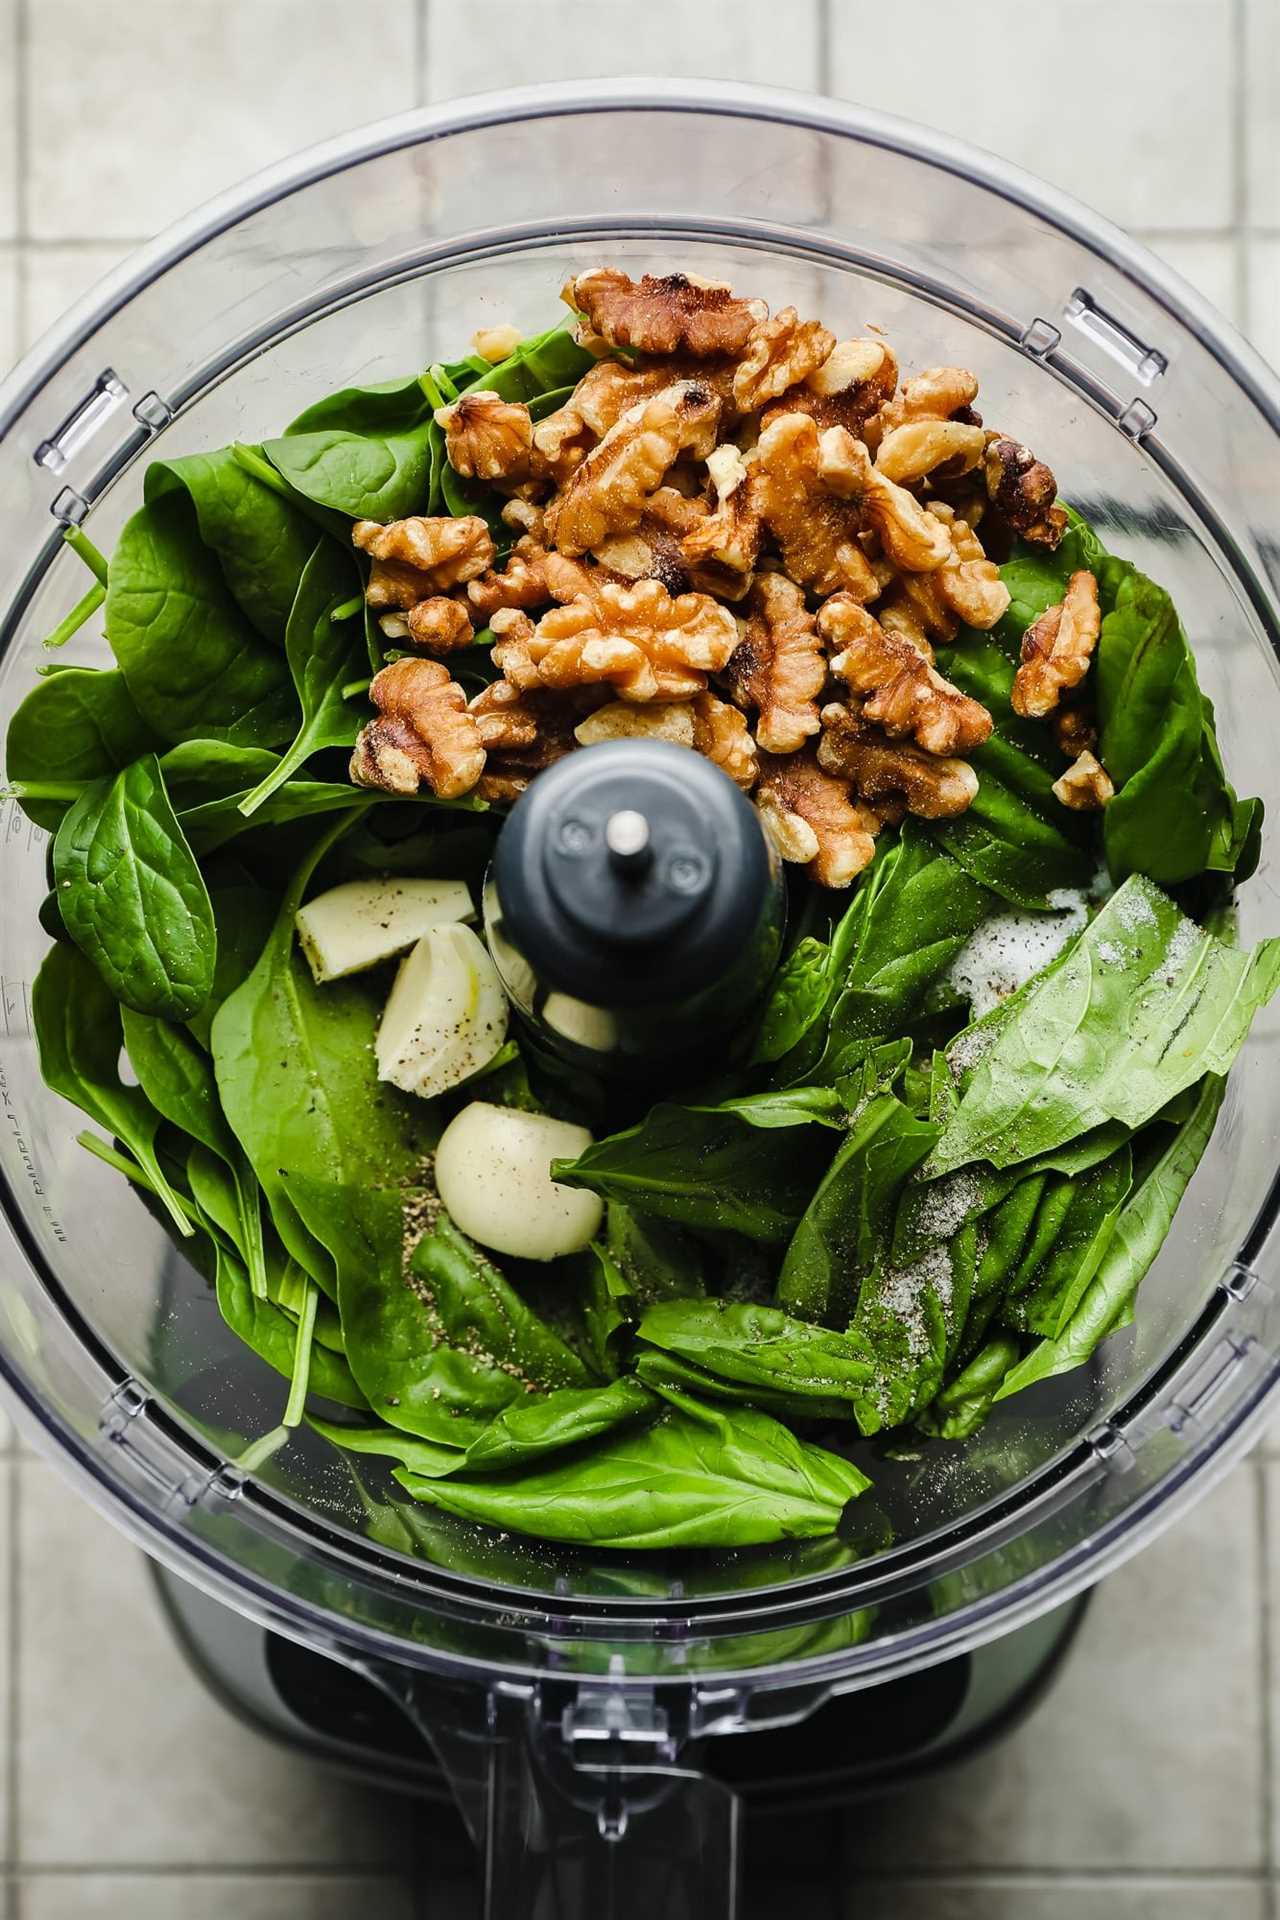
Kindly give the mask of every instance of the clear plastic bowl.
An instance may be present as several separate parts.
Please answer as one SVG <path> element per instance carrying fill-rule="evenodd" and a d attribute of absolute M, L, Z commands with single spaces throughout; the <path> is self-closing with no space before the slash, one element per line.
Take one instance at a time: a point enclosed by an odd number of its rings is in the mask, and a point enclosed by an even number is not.
<path fill-rule="evenodd" d="M 61 543 L 59 522 L 83 520 L 105 551 L 138 501 L 147 459 L 266 435 L 320 394 L 448 357 L 482 324 L 547 325 L 566 276 L 601 259 L 659 272 L 677 265 L 819 315 L 840 334 L 883 326 L 906 364 L 962 363 L 980 374 L 983 417 L 1029 438 L 1106 541 L 1168 586 L 1189 629 L 1233 780 L 1280 820 L 1280 696 L 1276 668 L 1280 551 L 1271 522 L 1280 488 L 1280 388 L 1248 346 L 1167 268 L 1100 218 L 988 156 L 870 111 L 738 87 L 645 84 L 526 90 L 414 115 L 342 138 L 227 194 L 127 262 L 34 350 L 0 392 L 2 720 L 31 685 L 41 640 L 85 590 L 81 562 Z M 45 839 L 6 801 L 0 967 L 0 1164 L 3 1174 L 0 1370 L 30 1429 L 90 1497 L 154 1553 L 243 1611 L 383 1674 L 433 1673 L 531 1700 L 549 1675 L 587 1702 L 626 1686 L 680 1704 L 676 1721 L 696 1731 L 739 1730 L 995 1637 L 1090 1583 L 1168 1522 L 1244 1448 L 1280 1369 L 1274 1294 L 1280 1014 L 1261 1016 L 1233 1074 L 1218 1130 L 1141 1297 L 1135 1328 L 1106 1342 L 1095 1365 L 1009 1402 L 971 1445 L 878 1470 L 876 1492 L 852 1511 L 848 1539 L 684 1559 L 573 1554 L 433 1519 L 413 1556 L 372 1538 L 346 1466 L 323 1442 L 303 1436 L 248 1485 L 227 1462 L 278 1416 L 279 1383 L 223 1329 L 210 1294 L 119 1179 L 73 1144 L 80 1119 L 40 1084 L 26 990 L 46 944 L 35 915 L 45 888 Z M 1239 900 L 1244 940 L 1280 929 L 1274 856 L 1264 858 Z M 107 657 L 81 634 L 75 659 Z"/>

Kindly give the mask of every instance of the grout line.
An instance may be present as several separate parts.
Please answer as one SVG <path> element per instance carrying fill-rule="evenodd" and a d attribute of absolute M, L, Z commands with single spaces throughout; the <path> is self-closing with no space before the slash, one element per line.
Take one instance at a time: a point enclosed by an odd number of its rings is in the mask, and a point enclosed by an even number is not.
<path fill-rule="evenodd" d="M 14 23 L 14 57 L 17 80 L 15 107 L 16 175 L 16 224 L 19 247 L 15 269 L 13 297 L 14 304 L 15 341 L 21 356 L 28 348 L 28 270 L 27 249 L 30 227 L 29 205 L 30 195 L 29 166 L 30 133 L 29 96 L 29 23 L 28 0 L 16 0 Z"/>
<path fill-rule="evenodd" d="M 426 105 L 430 97 L 429 86 L 429 12 L 430 0 L 416 0 L 415 13 L 415 80 L 416 96 L 419 104 Z"/>
<path fill-rule="evenodd" d="M 1264 1462 L 1256 1458 L 1252 1463 L 1255 1484 L 1256 1526 L 1259 1560 L 1260 1670 L 1263 1745 L 1262 1750 L 1262 1778 L 1263 1858 L 1267 1875 L 1266 1907 L 1269 1920 L 1275 1920 L 1276 1900 L 1274 1881 L 1276 1862 L 1274 1842 L 1276 1767 L 1276 1732 L 1274 1720 L 1274 1653 L 1272 1641 L 1273 1622 L 1270 1585 L 1271 1567 L 1271 1531 L 1268 1492 L 1268 1471 Z"/>
<path fill-rule="evenodd" d="M 831 63 L 832 25 L 831 9 L 833 0 L 817 0 L 817 84 L 820 94 L 830 95 L 832 78 Z"/>
<path fill-rule="evenodd" d="M 1231 135 L 1231 191 L 1234 233 L 1234 271 L 1236 308 L 1241 331 L 1247 331 L 1250 319 L 1248 249 L 1245 234 L 1248 213 L 1247 86 L 1246 78 L 1248 54 L 1247 41 L 1246 0 L 1233 0 L 1231 27 L 1233 67 L 1231 93 L 1232 130 Z"/>
<path fill-rule="evenodd" d="M 12 1869 L 20 1856 L 21 1793 L 20 1788 L 21 1749 L 19 1699 L 20 1645 L 20 1585 L 19 1574 L 21 1490 L 22 1473 L 15 1457 L 8 1462 L 7 1587 L 8 1614 L 7 1629 L 8 1696 L 5 1709 L 5 1741 L 7 1761 L 5 1812 L 8 1833 L 7 1860 Z M 18 1898 L 16 1883 L 10 1880 L 6 1895 L 6 1907 L 10 1920 L 16 1915 Z"/>

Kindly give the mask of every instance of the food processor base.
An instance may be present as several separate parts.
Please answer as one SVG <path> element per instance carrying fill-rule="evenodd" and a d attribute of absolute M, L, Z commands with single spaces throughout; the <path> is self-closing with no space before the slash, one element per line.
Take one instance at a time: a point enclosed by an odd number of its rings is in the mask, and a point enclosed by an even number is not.
<path fill-rule="evenodd" d="M 746 1842 L 750 1857 L 767 1864 L 771 1816 L 818 1815 L 897 1788 L 936 1769 L 961 1762 L 1010 1731 L 1041 1698 L 1067 1654 L 1089 1602 L 1088 1593 L 992 1643 L 869 1689 L 834 1697 L 796 1725 L 704 1741 L 685 1758 L 738 1797 L 747 1811 Z M 169 1624 L 196 1673 L 229 1710 L 254 1729 L 361 1782 L 435 1803 L 450 1856 L 460 1854 L 465 1842 L 446 1774 L 419 1730 L 384 1689 L 335 1659 L 270 1632 L 152 1562 L 153 1577 Z"/>

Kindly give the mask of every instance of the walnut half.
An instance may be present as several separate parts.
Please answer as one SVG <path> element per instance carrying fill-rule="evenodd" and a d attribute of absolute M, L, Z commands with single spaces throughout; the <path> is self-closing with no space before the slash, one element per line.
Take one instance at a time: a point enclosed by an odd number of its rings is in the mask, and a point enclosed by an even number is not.
<path fill-rule="evenodd" d="M 608 536 L 634 528 L 650 496 L 660 487 L 669 469 L 685 450 L 704 458 L 714 448 L 721 401 L 707 386 L 695 381 L 676 381 L 625 410 L 576 468 L 546 514 L 547 537 L 566 555 L 577 556 L 597 548 Z"/>
<path fill-rule="evenodd" d="M 422 600 L 477 577 L 492 565 L 496 550 L 486 522 L 480 516 L 411 516 L 384 525 L 372 520 L 357 520 L 352 527 L 352 544 L 369 555 L 372 565 L 365 598 L 372 609 L 395 608 L 407 611 Z"/>
<path fill-rule="evenodd" d="M 904 801 L 909 811 L 923 818 L 951 818 L 967 810 L 978 792 L 978 777 L 964 759 L 933 756 L 907 743 L 890 741 L 883 732 L 866 722 L 852 704 L 832 703 L 822 709 L 823 732 L 817 747 L 818 764 L 828 772 L 851 781 L 859 796 L 879 807 L 885 802 Z"/>
<path fill-rule="evenodd" d="M 805 865 L 817 884 L 835 889 L 847 887 L 874 856 L 874 839 L 881 823 L 879 815 L 854 802 L 847 779 L 833 776 L 820 767 L 810 747 L 785 757 L 761 755 L 757 806 L 767 833 L 783 861 Z"/>
<path fill-rule="evenodd" d="M 1089 570 L 1078 570 L 1071 575 L 1062 602 L 1047 609 L 1025 631 L 1021 645 L 1021 662 L 1016 673 L 1010 700 L 1015 712 L 1022 717 L 1045 718 L 1057 705 L 1064 690 L 1078 686 L 1087 672 L 1100 631 L 1101 618 L 1096 578 Z"/>
<path fill-rule="evenodd" d="M 681 272 L 659 277 L 646 274 L 637 282 L 617 268 L 601 267 L 569 279 L 561 293 L 562 301 L 585 316 L 593 333 L 606 345 L 665 355 L 683 352 L 699 357 L 741 353 L 756 323 L 768 312 L 762 301 L 737 298 L 726 285 L 703 282 Z"/>
<path fill-rule="evenodd" d="M 496 391 L 480 390 L 462 395 L 455 403 L 437 409 L 433 418 L 445 431 L 448 462 L 459 475 L 484 481 L 522 480 L 528 477 L 534 429 L 526 403 L 506 401 Z"/>
<path fill-rule="evenodd" d="M 990 501 L 1012 529 L 1031 543 L 1057 548 L 1066 530 L 1068 516 L 1056 503 L 1057 484 L 1053 472 L 1025 446 L 1007 436 L 992 433 L 988 438 L 984 462 L 986 486 Z"/>
<path fill-rule="evenodd" d="M 475 719 L 467 712 L 466 696 L 440 661 L 405 657 L 382 668 L 369 685 L 369 697 L 379 715 L 360 730 L 351 759 L 350 776 L 355 784 L 401 795 L 415 795 L 426 784 L 439 799 L 457 798 L 474 787 L 485 766 L 485 754 Z"/>
<path fill-rule="evenodd" d="M 581 685 L 612 684 L 624 700 L 643 702 L 691 698 L 706 688 L 706 675 L 724 668 L 738 642 L 738 630 L 731 612 L 703 593 L 687 593 L 673 598 L 658 580 L 643 579 L 630 586 L 608 578 L 591 580 L 584 590 L 563 605 L 549 609 L 521 641 L 542 685 L 565 688 Z M 505 652 L 517 639 L 513 626 L 503 623 L 504 670 L 510 675 Z"/>
<path fill-rule="evenodd" d="M 819 630 L 836 651 L 830 667 L 857 694 L 868 697 L 862 710 L 866 721 L 879 726 L 892 738 L 912 737 L 923 750 L 940 756 L 967 752 L 990 737 L 993 722 L 990 713 L 937 672 L 919 646 L 904 634 L 888 632 L 861 606 L 847 595 L 836 595 L 823 606 L 818 617 Z"/>

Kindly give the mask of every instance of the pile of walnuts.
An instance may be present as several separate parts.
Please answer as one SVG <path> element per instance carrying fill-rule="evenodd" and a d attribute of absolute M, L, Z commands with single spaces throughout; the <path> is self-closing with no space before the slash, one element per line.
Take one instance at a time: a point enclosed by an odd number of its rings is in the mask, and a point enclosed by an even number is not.
<path fill-rule="evenodd" d="M 838 341 L 823 325 L 682 274 L 638 279 L 602 267 L 573 278 L 561 295 L 579 316 L 576 338 L 598 358 L 562 408 L 534 423 L 527 405 L 478 390 L 437 412 L 453 468 L 508 495 L 502 517 L 518 537 L 500 569 L 488 524 L 476 515 L 356 523 L 353 541 L 370 559 L 367 597 L 386 638 L 407 651 L 375 675 L 369 695 L 377 712 L 356 741 L 351 778 L 387 792 L 512 801 L 538 772 L 580 745 L 633 736 L 670 740 L 705 754 L 752 795 L 778 851 L 827 887 L 846 887 L 871 858 L 878 828 L 908 811 L 930 819 L 963 813 L 979 788 L 967 755 L 991 733 L 992 716 L 939 672 L 933 651 L 967 628 L 991 629 L 1009 604 L 994 558 L 1014 534 L 1054 548 L 1066 528 L 1052 472 L 1019 443 L 982 426 L 971 372 L 943 366 L 900 382 L 894 353 L 879 337 Z M 1071 765 L 1055 790 L 1067 806 L 1102 806 L 1111 793 L 1082 707 L 1055 713 L 1063 693 L 1080 687 L 1099 629 L 1094 576 L 1075 573 L 1063 602 L 1028 629 L 1012 701 L 1019 714 L 1053 721 Z M 469 700 L 446 663 L 487 624 L 501 677 Z"/>

